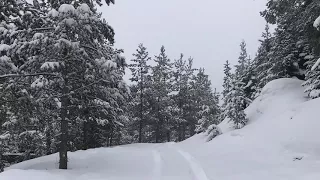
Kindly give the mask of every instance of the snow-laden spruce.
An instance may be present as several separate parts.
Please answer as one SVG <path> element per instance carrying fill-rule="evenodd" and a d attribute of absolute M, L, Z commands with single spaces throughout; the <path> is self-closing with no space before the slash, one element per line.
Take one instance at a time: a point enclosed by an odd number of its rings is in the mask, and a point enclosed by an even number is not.
<path fill-rule="evenodd" d="M 124 116 L 125 110 L 125 103 L 128 96 L 128 88 L 122 79 L 124 73 L 125 59 L 119 55 L 122 51 L 116 50 L 112 47 L 114 34 L 113 29 L 96 13 L 91 11 L 91 7 L 86 4 L 73 5 L 69 4 L 63 4 L 57 8 L 50 10 L 47 17 L 34 15 L 34 19 L 41 19 L 42 24 L 35 21 L 23 22 L 31 27 L 27 30 L 19 30 L 1 22 L 1 37 L 6 40 L 1 42 L 1 50 L 6 56 L 1 56 L 0 72 L 6 79 L 0 88 L 6 90 L 3 94 L 9 103 L 5 105 L 8 115 L 5 120 L 9 123 L 5 131 L 11 133 L 8 142 L 13 141 L 26 148 L 21 150 L 27 152 L 35 152 L 37 156 L 60 151 L 60 168 L 67 168 L 67 149 L 72 150 L 84 149 L 105 146 L 113 136 L 118 135 L 119 129 L 129 120 Z M 9 148 L 16 146 L 8 146 L 9 152 L 22 151 Z M 15 99 L 14 93 L 19 94 L 19 98 Z M 15 39 L 11 38 L 16 35 Z M 27 128 L 23 127 L 28 124 Z"/>
<path fill-rule="evenodd" d="M 319 73 L 320 57 L 316 60 L 315 58 L 312 58 L 310 63 L 309 64 L 310 71 L 309 69 L 307 73 L 306 74 L 306 82 L 302 83 L 304 84 L 302 85 L 306 87 L 305 92 L 307 92 L 310 98 L 316 98 L 320 97 L 320 91 L 319 87 L 320 83 L 319 78 L 320 74 Z M 314 22 L 314 26 L 319 32 L 320 22 L 320 17 L 318 17 Z"/>

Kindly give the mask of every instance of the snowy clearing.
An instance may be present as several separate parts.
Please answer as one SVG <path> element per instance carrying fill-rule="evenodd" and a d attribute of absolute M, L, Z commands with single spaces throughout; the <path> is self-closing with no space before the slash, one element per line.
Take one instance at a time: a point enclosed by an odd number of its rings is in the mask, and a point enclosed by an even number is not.
<path fill-rule="evenodd" d="M 138 144 L 128 145 L 111 148 L 102 148 L 72 153 L 69 156 L 70 169 L 65 171 L 58 170 L 58 155 L 56 154 L 17 164 L 10 167 L 0 174 L 0 180 L 25 180 L 29 179 L 38 180 L 65 180 L 69 179 L 86 180 L 186 180 L 267 180 L 320 180 L 320 143 L 318 139 L 320 135 L 318 128 L 320 124 L 317 114 L 320 99 L 308 100 L 303 92 L 302 81 L 294 79 L 280 79 L 271 82 L 264 88 L 260 96 L 246 109 L 250 122 L 247 126 L 240 130 L 232 130 L 226 121 L 218 126 L 225 132 L 208 143 L 204 134 L 198 134 L 181 143 L 149 144 Z"/>

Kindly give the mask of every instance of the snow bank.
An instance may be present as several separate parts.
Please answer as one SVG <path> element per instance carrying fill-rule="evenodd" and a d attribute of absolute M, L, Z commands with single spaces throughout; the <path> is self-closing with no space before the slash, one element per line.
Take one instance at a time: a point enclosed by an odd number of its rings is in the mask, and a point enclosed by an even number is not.
<path fill-rule="evenodd" d="M 250 121 L 248 125 L 242 129 L 229 131 L 219 136 L 207 143 L 200 139 L 198 142 L 189 140 L 180 144 L 181 148 L 187 149 L 200 163 L 211 179 L 228 180 L 237 179 L 244 180 L 267 180 L 271 179 L 276 180 L 288 179 L 293 180 L 315 180 L 320 179 L 320 142 L 319 138 L 320 134 L 319 128 L 320 124 L 317 111 L 320 104 L 320 99 L 308 100 L 301 87 L 302 81 L 294 79 L 280 79 L 271 82 L 264 87 L 261 94 L 246 110 Z M 227 123 L 223 121 L 225 127 Z"/>
<path fill-rule="evenodd" d="M 0 174 L 0 179 L 7 180 L 44 180 L 42 179 L 51 180 L 69 180 L 73 179 L 82 180 L 101 180 L 105 179 L 110 180 L 143 180 L 152 179 L 153 155 L 149 148 L 137 148 L 134 146 L 130 147 L 101 148 L 84 151 L 80 151 L 69 153 L 69 169 L 66 171 L 62 170 L 58 170 L 58 154 L 55 154 L 27 161 L 17 164 L 5 169 L 5 172 Z"/>
<path fill-rule="evenodd" d="M 282 79 L 275 80 L 269 83 L 262 89 L 261 93 L 250 105 L 245 111 L 249 120 L 249 124 L 257 120 L 263 121 L 265 118 L 267 122 L 271 117 L 268 116 L 276 116 L 291 108 L 300 104 L 308 100 L 307 98 L 307 94 L 304 94 L 304 89 L 302 86 L 303 81 L 295 79 L 282 78 Z"/>

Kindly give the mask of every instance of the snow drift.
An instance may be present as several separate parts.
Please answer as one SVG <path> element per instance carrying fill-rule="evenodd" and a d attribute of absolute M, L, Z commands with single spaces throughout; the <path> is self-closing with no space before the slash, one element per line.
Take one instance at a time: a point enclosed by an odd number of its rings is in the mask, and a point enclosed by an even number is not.
<path fill-rule="evenodd" d="M 221 124 L 221 129 L 226 130 L 224 134 L 217 137 L 208 143 L 200 143 L 203 139 L 203 135 L 199 135 L 180 144 L 184 148 L 188 149 L 199 161 L 207 174 L 213 179 L 228 180 L 237 179 L 252 180 L 256 179 L 269 180 L 269 179 L 278 180 L 286 179 L 291 180 L 315 180 L 320 179 L 320 139 L 320 132 L 318 128 L 320 124 L 317 111 L 320 104 L 320 99 L 308 100 L 303 92 L 302 81 L 294 79 L 278 79 L 267 84 L 264 88 L 261 94 L 246 110 L 249 120 L 249 124 L 242 129 L 230 131 L 232 125 L 226 121 Z M 192 142 L 193 146 L 188 145 Z"/>
<path fill-rule="evenodd" d="M 57 155 L 52 155 L 21 163 L 6 169 L 4 173 L 0 174 L 0 180 L 24 180 L 31 179 L 36 180 L 40 179 L 57 180 L 73 179 L 84 180 L 98 180 L 102 179 L 113 180 L 145 180 L 193 180 L 258 180 L 316 180 L 320 179 L 320 133 L 319 129 L 320 123 L 317 110 L 320 104 L 320 99 L 308 100 L 303 92 L 302 81 L 294 79 L 280 79 L 271 82 L 265 86 L 261 94 L 246 110 L 250 123 L 241 130 L 233 130 L 227 119 L 218 126 L 224 133 L 218 136 L 208 143 L 204 134 L 197 135 L 181 143 L 151 144 L 140 144 L 110 148 L 104 148 L 70 153 L 70 171 L 61 171 L 56 169 L 58 160 Z"/>

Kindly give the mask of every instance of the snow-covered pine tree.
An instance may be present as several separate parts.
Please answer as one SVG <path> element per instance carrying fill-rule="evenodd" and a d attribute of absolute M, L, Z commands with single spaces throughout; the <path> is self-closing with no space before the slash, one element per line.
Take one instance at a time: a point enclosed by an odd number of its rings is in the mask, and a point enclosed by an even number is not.
<path fill-rule="evenodd" d="M 62 4 L 58 10 L 52 9 L 46 17 L 47 23 L 43 23 L 42 28 L 35 31 L 28 31 L 27 37 L 20 48 L 26 55 L 30 62 L 23 66 L 23 73 L 32 74 L 31 78 L 25 80 L 31 81 L 31 88 L 36 92 L 35 97 L 46 97 L 48 100 L 56 103 L 59 112 L 55 120 L 60 120 L 60 126 L 59 130 L 61 134 L 59 147 L 60 155 L 60 169 L 67 169 L 67 153 L 69 140 L 68 135 L 70 126 L 74 125 L 78 126 L 87 122 L 93 123 L 96 128 L 102 129 L 106 132 L 113 132 L 127 120 L 124 114 L 125 101 L 128 93 L 127 88 L 122 79 L 124 72 L 125 60 L 119 56 L 120 51 L 114 50 L 111 45 L 113 42 L 113 31 L 105 21 L 100 19 L 99 15 L 91 11 L 89 6 L 85 4 L 81 4 L 76 9 L 73 5 L 67 4 Z M 84 128 L 82 133 L 84 139 L 88 139 L 89 132 Z M 28 76 L 24 74 L 21 76 Z"/>
<path fill-rule="evenodd" d="M 156 64 L 152 69 L 152 73 L 153 91 L 154 98 L 153 111 L 156 122 L 155 123 L 155 142 L 163 142 L 166 135 L 169 140 L 170 133 L 170 129 L 167 128 L 171 126 L 168 125 L 172 123 L 171 116 L 168 109 L 172 102 L 169 95 L 172 90 L 171 80 L 172 80 L 172 64 L 166 54 L 164 45 L 160 48 L 160 53 L 157 57 L 156 55 L 154 60 Z"/>
<path fill-rule="evenodd" d="M 306 71 L 306 67 L 316 60 L 314 57 L 314 52 L 317 48 L 316 38 L 317 34 L 316 29 L 312 27 L 313 22 L 317 15 L 316 15 L 319 10 L 318 1 L 302 0 L 291 1 L 281 0 L 277 1 L 269 0 L 267 5 L 267 9 L 261 13 L 268 23 L 277 24 L 272 42 L 273 43 L 269 54 L 269 60 L 272 61 L 271 66 L 268 71 L 270 76 L 268 79 L 272 79 L 284 77 L 292 77 L 294 76 L 300 79 L 305 79 Z"/>
<path fill-rule="evenodd" d="M 312 98 L 316 98 L 320 97 L 320 83 L 319 79 L 320 75 L 319 65 L 320 61 L 320 57 L 317 61 L 310 61 L 309 65 L 308 63 L 308 68 L 306 76 L 306 80 L 303 84 L 304 87 L 306 87 L 305 92 L 309 94 L 307 95 Z M 316 28 L 319 32 L 320 22 L 319 24 L 320 19 L 320 15 L 314 22 L 314 28 Z M 315 51 L 317 52 L 317 57 L 319 57 L 319 52 Z M 320 32 L 318 35 L 318 39 L 320 36 Z"/>
<path fill-rule="evenodd" d="M 227 117 L 227 112 L 226 107 L 228 103 L 228 95 L 230 92 L 232 88 L 232 79 L 234 78 L 234 74 L 231 73 L 232 67 L 231 69 L 228 59 L 224 65 L 224 73 L 223 84 L 222 99 L 221 114 L 219 119 L 222 121 Z"/>
<path fill-rule="evenodd" d="M 42 155 L 43 151 L 41 140 L 41 133 L 38 131 L 34 131 L 35 127 L 38 124 L 32 116 L 32 112 L 35 108 L 36 103 L 32 97 L 28 88 L 24 87 L 23 82 L 26 82 L 27 76 L 34 76 L 32 75 L 25 74 L 23 67 L 29 61 L 28 57 L 32 54 L 28 52 L 22 52 L 24 47 L 26 49 L 29 47 L 25 47 L 23 42 L 29 38 L 27 29 L 32 31 L 41 26 L 43 22 L 41 19 L 42 12 L 30 4 L 25 1 L 5 0 L 0 2 L 1 15 L 0 16 L 0 78 L 0 92 L 1 90 L 0 102 L 6 111 L 6 121 L 2 124 L 4 129 L 3 133 L 5 133 L 5 144 L 7 150 L 13 153 L 21 152 L 25 154 L 25 159 L 28 159 L 30 152 Z M 11 77 L 15 77 L 14 81 Z M 16 142 L 14 144 L 9 142 Z"/>
<path fill-rule="evenodd" d="M 257 82 L 256 87 L 256 92 L 254 96 L 252 97 L 255 97 L 260 93 L 262 88 L 271 80 L 267 78 L 271 77 L 270 76 L 268 72 L 270 71 L 268 71 L 272 66 L 272 61 L 269 57 L 269 53 L 271 49 L 272 43 L 272 34 L 270 33 L 270 29 L 268 24 L 266 24 L 265 28 L 265 32 L 262 33 L 262 39 L 258 41 L 261 43 L 256 56 L 253 61 L 253 67 L 254 73 L 256 77 Z"/>
<path fill-rule="evenodd" d="M 49 1 L 44 1 L 42 2 L 46 3 L 53 8 L 57 9 L 63 4 L 71 4 L 75 5 L 75 7 L 79 6 L 81 4 L 86 4 L 90 7 L 92 11 L 95 11 L 95 5 L 98 4 L 96 5 L 102 6 L 103 4 L 103 0 L 47 0 Z M 104 0 L 104 1 L 107 5 L 114 4 L 115 2 L 115 0 Z"/>
<path fill-rule="evenodd" d="M 245 107 L 252 101 L 246 97 L 244 92 L 242 88 L 243 84 L 237 80 L 233 80 L 232 84 L 232 88 L 230 92 L 227 95 L 225 99 L 227 102 L 226 106 L 224 108 L 224 112 L 226 115 L 230 120 L 229 121 L 233 122 L 235 126 L 236 130 L 241 128 L 247 124 L 248 120 L 244 111 Z"/>
<path fill-rule="evenodd" d="M 237 82 L 239 82 L 238 85 L 239 87 L 237 88 L 241 88 L 245 94 L 245 97 L 249 99 L 250 99 L 255 92 L 255 89 L 253 89 L 254 86 L 256 81 L 253 67 L 254 68 L 251 61 L 250 56 L 247 55 L 246 45 L 245 41 L 242 41 L 240 45 L 241 49 L 239 58 L 238 59 L 238 63 L 239 64 L 235 65 L 235 73 L 234 77 Z M 247 104 L 246 107 L 250 104 Z"/>
<path fill-rule="evenodd" d="M 145 113 L 144 109 L 146 108 L 146 101 L 145 99 L 147 86 L 148 84 L 144 81 L 147 81 L 147 74 L 149 73 L 150 67 L 147 63 L 152 58 L 150 58 L 148 53 L 146 47 L 143 46 L 143 44 L 139 44 L 137 51 L 134 55 L 133 53 L 134 59 L 131 60 L 132 62 L 129 66 L 132 73 L 132 77 L 130 80 L 133 82 L 137 83 L 136 86 L 136 93 L 134 94 L 133 101 L 137 103 L 135 103 L 137 107 L 133 108 L 137 111 L 135 111 L 136 115 L 134 116 L 138 118 L 139 126 L 138 128 L 139 132 L 139 143 L 141 143 L 143 138 L 142 135 L 143 135 L 144 117 Z"/>
<path fill-rule="evenodd" d="M 224 87 L 223 97 L 222 112 L 220 118 L 222 121 L 227 117 L 235 124 L 235 128 L 241 128 L 246 125 L 247 121 L 246 116 L 244 112 L 245 108 L 249 105 L 251 101 L 250 98 L 252 94 L 252 90 L 254 77 L 253 74 L 252 65 L 246 51 L 246 45 L 244 41 L 242 41 L 240 46 L 241 48 L 240 55 L 238 60 L 238 64 L 235 67 L 235 74 L 230 73 L 231 68 L 229 66 L 227 61 L 224 69 L 225 75 L 223 87 Z"/>
<path fill-rule="evenodd" d="M 320 21 L 319 15 L 320 7 L 316 2 L 312 2 L 306 10 L 306 13 L 310 14 L 309 15 L 309 20 L 313 21 L 313 30 L 316 30 L 316 32 L 312 34 L 312 38 L 310 38 L 310 39 L 314 54 L 309 57 L 311 57 L 307 63 L 306 80 L 302 85 L 306 88 L 305 91 L 311 99 L 312 98 L 316 98 L 320 97 L 320 85 L 319 80 L 320 74 L 319 65 L 320 59 L 319 61 L 320 53 L 320 45 L 319 41 L 320 37 L 320 31 L 319 29 L 320 25 L 319 21 Z M 307 34 L 311 34 L 312 30 L 308 30 L 311 31 Z"/>
<path fill-rule="evenodd" d="M 219 122 L 220 109 L 219 106 L 217 99 L 218 99 L 217 94 L 214 94 L 211 88 L 211 81 L 210 81 L 208 76 L 205 72 L 204 68 L 200 68 L 197 74 L 197 75 L 194 76 L 192 84 L 192 90 L 194 91 L 193 96 L 194 101 L 195 103 L 193 109 L 194 109 L 196 113 L 194 119 L 193 118 L 191 122 L 189 120 L 189 127 L 191 131 L 190 136 L 192 136 L 196 131 L 196 133 L 205 132 L 209 126 L 209 125 L 214 124 L 218 124 Z"/>
<path fill-rule="evenodd" d="M 222 94 L 224 98 L 230 91 L 231 89 L 231 76 L 232 76 L 230 64 L 228 60 L 227 60 L 225 64 L 224 65 L 224 75 L 225 75 L 223 79 L 223 86 L 222 84 L 223 88 L 224 88 Z"/>
<path fill-rule="evenodd" d="M 246 68 L 248 64 L 248 56 L 246 48 L 246 44 L 244 40 L 243 39 L 240 45 L 241 51 L 240 50 L 240 55 L 238 59 L 238 63 L 239 64 L 235 65 L 235 74 L 236 76 L 240 76 L 243 75 Z"/>
<path fill-rule="evenodd" d="M 190 105 L 192 102 L 191 95 L 192 97 L 192 92 L 190 87 L 190 83 L 192 79 L 193 75 L 196 70 L 193 66 L 193 59 L 188 57 L 188 61 L 184 60 L 184 56 L 185 55 L 181 54 L 179 59 L 174 60 L 174 66 L 175 68 L 173 74 L 174 75 L 173 88 L 174 93 L 172 96 L 172 98 L 174 102 L 174 115 L 176 126 L 176 136 L 178 141 L 181 141 L 185 139 L 186 132 L 187 114 L 188 114 L 187 109 Z"/>

